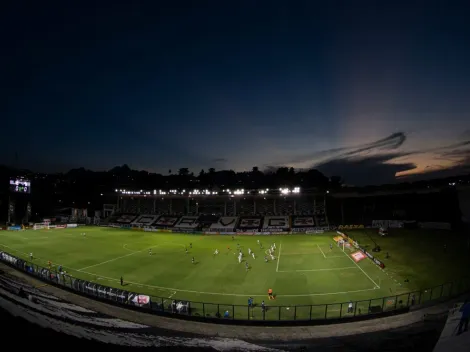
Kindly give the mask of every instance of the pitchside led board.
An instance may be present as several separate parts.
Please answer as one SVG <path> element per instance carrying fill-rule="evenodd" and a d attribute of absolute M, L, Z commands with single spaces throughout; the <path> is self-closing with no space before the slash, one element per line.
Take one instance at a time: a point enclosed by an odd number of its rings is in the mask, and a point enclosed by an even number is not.
<path fill-rule="evenodd" d="M 30 194 L 31 192 L 31 183 L 29 180 L 22 178 L 13 178 L 15 179 L 10 179 L 10 186 L 9 188 L 10 192 L 19 193 Z"/>

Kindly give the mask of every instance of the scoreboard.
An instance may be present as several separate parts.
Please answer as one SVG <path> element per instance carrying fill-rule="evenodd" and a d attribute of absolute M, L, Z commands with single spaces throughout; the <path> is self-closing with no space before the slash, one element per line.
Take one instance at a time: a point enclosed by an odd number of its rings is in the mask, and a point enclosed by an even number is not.
<path fill-rule="evenodd" d="M 9 190 L 12 192 L 17 193 L 21 193 L 30 194 L 31 192 L 31 181 L 23 178 L 13 178 L 15 179 L 10 179 L 10 183 Z"/>

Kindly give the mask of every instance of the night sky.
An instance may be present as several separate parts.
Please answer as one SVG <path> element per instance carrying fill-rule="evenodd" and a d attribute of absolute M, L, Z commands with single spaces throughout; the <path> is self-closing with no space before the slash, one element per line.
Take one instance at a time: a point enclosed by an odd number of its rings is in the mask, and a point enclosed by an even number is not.
<path fill-rule="evenodd" d="M 2 92 L 0 111 L 3 123 L 0 162 L 46 172 L 64 171 L 81 166 L 94 170 L 104 170 L 126 163 L 132 168 L 164 173 L 186 166 L 196 173 L 203 168 L 249 170 L 254 166 L 264 169 L 271 166 L 316 167 L 327 175 L 341 175 L 350 183 L 385 183 L 406 175 L 412 179 L 458 174 L 470 171 L 470 7 L 463 2 L 376 1 L 368 3 L 357 1 L 252 1 L 151 1 L 144 3 L 129 0 L 126 5 L 106 6 L 106 1 L 14 2 L 0 11 L 2 46 L 0 77 Z"/>

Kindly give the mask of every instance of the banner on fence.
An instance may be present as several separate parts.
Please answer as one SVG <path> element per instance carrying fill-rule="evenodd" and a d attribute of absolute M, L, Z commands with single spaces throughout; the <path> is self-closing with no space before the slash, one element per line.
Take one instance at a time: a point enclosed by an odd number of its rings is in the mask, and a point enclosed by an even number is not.
<path fill-rule="evenodd" d="M 177 229 L 173 229 L 172 232 L 188 234 L 194 234 L 195 232 L 195 230 L 194 229 L 190 229 L 186 228 L 187 229 L 179 228 L 175 228 Z"/>
<path fill-rule="evenodd" d="M 385 266 L 381 261 L 376 258 L 359 245 L 354 239 L 343 233 L 339 231 L 337 231 L 337 235 L 338 233 L 342 238 L 346 240 L 350 243 L 356 248 L 360 250 L 362 252 L 368 257 L 377 265 L 383 269 Z"/>
<path fill-rule="evenodd" d="M 17 231 L 21 230 L 21 226 L 11 226 L 7 228 L 9 229 L 7 230 L 12 231 Z"/>
<path fill-rule="evenodd" d="M 403 228 L 404 226 L 404 221 L 400 220 L 373 220 L 372 223 L 372 228 Z"/>
<path fill-rule="evenodd" d="M 451 225 L 450 223 L 440 222 L 420 222 L 419 225 L 420 228 L 425 229 L 448 230 L 451 230 Z"/>
<path fill-rule="evenodd" d="M 339 225 L 338 228 L 340 230 L 350 230 L 359 229 L 363 229 L 365 228 L 364 225 L 360 224 L 361 225 Z"/>
<path fill-rule="evenodd" d="M 357 263 L 366 258 L 366 255 L 361 251 L 357 251 L 353 253 L 352 252 L 351 256 L 356 263 Z"/>
<path fill-rule="evenodd" d="M 66 227 L 69 228 L 75 228 L 79 226 L 75 223 L 73 224 L 67 224 Z M 113 226 L 112 224 L 111 226 Z"/>
<path fill-rule="evenodd" d="M 63 229 L 67 228 L 67 225 L 65 224 L 63 225 L 56 225 L 56 227 L 54 228 L 59 229 Z"/>

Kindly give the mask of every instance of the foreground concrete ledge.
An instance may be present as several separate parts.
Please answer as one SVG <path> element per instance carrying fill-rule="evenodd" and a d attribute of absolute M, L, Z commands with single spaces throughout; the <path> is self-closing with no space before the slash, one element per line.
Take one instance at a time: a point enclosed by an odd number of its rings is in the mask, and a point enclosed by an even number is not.
<path fill-rule="evenodd" d="M 170 330 L 177 332 L 197 334 L 212 337 L 235 338 L 249 340 L 289 341 L 346 336 L 383 331 L 402 327 L 422 321 L 425 315 L 441 314 L 448 311 L 453 303 L 449 302 L 399 315 L 356 322 L 318 326 L 285 326 L 275 327 L 228 325 L 176 319 L 139 312 L 109 304 L 104 303 L 87 298 L 56 287 L 47 285 L 43 282 L 20 271 L 0 263 L 0 270 L 40 290 L 72 303 L 97 312 L 125 320 L 161 329 Z"/>

